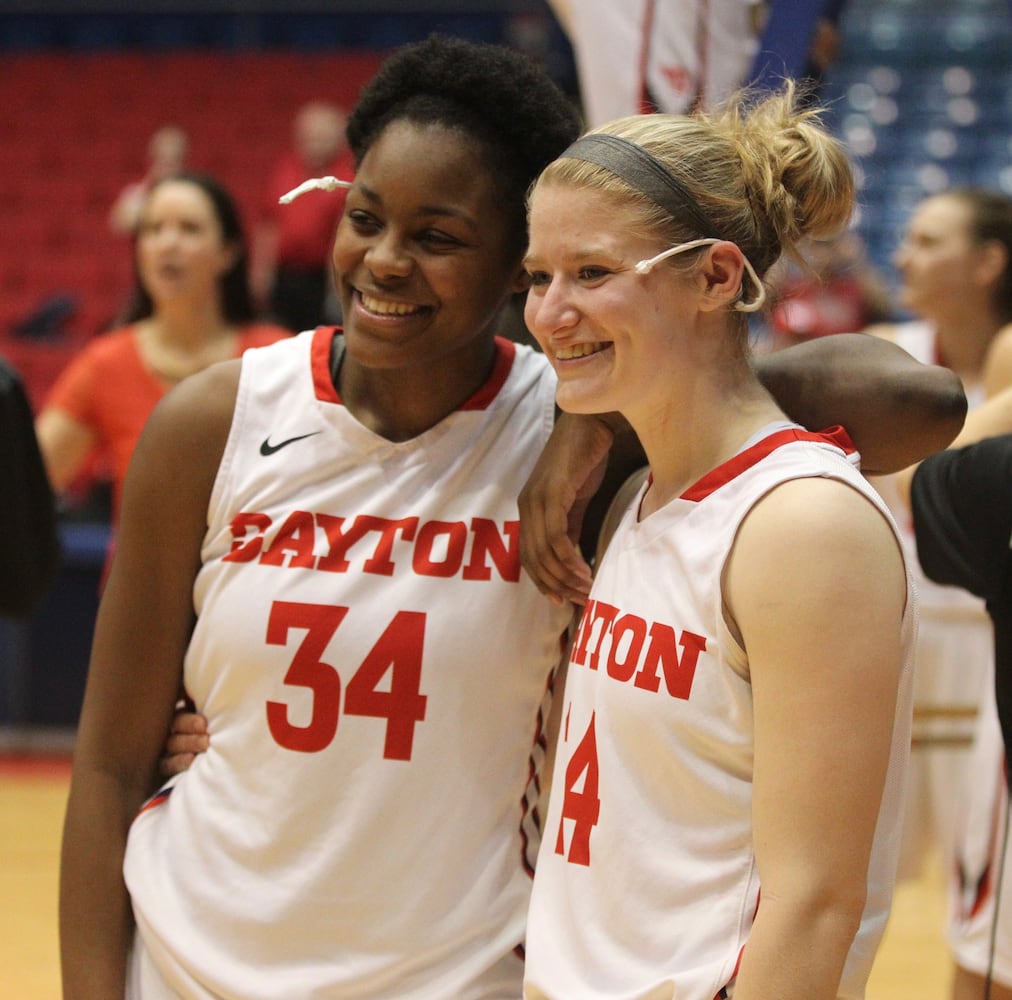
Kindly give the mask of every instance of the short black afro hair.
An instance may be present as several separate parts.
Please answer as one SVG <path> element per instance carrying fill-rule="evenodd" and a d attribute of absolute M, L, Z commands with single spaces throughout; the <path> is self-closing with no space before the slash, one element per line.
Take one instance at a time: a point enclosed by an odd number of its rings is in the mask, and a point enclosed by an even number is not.
<path fill-rule="evenodd" d="M 529 187 L 547 164 L 559 156 L 580 132 L 580 119 L 572 102 L 542 69 L 521 53 L 502 46 L 434 35 L 424 41 L 404 46 L 389 56 L 363 91 L 347 122 L 347 139 L 358 163 L 390 122 L 405 119 L 420 125 L 438 125 L 471 137 L 484 148 L 505 208 L 516 216 L 515 237 L 522 247 L 526 238 L 525 199 Z"/>

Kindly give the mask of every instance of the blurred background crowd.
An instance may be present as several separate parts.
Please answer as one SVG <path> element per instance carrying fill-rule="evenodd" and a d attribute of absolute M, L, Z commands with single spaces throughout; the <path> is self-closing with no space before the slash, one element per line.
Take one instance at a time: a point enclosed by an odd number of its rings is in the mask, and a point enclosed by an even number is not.
<path fill-rule="evenodd" d="M 249 286 L 261 318 L 291 331 L 339 318 L 329 295 L 326 239 L 335 222 L 302 198 L 299 213 L 277 214 L 277 196 L 306 177 L 352 171 L 342 136 L 344 115 L 387 51 L 435 31 L 514 46 L 545 66 L 576 104 L 581 102 L 580 61 L 574 52 L 570 3 L 518 0 L 495 2 L 365 3 L 305 1 L 189 4 L 7 0 L 0 11 L 0 195 L 5 237 L 0 243 L 0 353 L 21 373 L 33 408 L 41 411 L 58 377 L 89 343 L 134 317 L 137 208 L 157 177 L 183 168 L 212 175 L 235 200 L 249 251 Z M 805 59 L 793 65 L 815 80 L 830 123 L 852 150 L 859 181 L 859 210 L 845 239 L 813 246 L 806 267 L 784 267 L 780 300 L 756 328 L 757 341 L 768 346 L 906 317 L 894 252 L 915 207 L 931 195 L 965 185 L 1012 194 L 1012 20 L 1008 0 L 812 0 L 767 5 L 772 46 L 798 32 L 790 17 L 804 19 Z M 95 606 L 61 594 L 61 587 L 94 600 L 95 587 L 67 578 L 77 570 L 90 575 L 104 558 L 112 506 L 111 470 L 99 455 L 60 493 L 66 557 L 62 577 L 27 640 L 0 631 L 0 663 L 26 658 L 47 663 L 29 682 L 0 682 L 0 720 L 73 725 Z M 46 613 L 61 623 L 48 628 Z"/>
<path fill-rule="evenodd" d="M 173 383 L 213 361 L 315 325 L 341 322 L 330 279 L 330 245 L 344 200 L 317 191 L 280 210 L 277 198 L 310 177 L 354 175 L 343 126 L 360 90 L 392 49 L 435 33 L 509 45 L 544 66 L 590 124 L 647 106 L 613 109 L 619 71 L 638 62 L 634 43 L 622 55 L 622 12 L 656 8 L 655 44 L 666 38 L 662 13 L 680 0 L 358 0 L 1 0 L 0 16 L 0 354 L 23 383 L 57 506 L 59 555 L 51 586 L 30 613 L 0 618 L 0 746 L 70 745 L 80 706 L 96 609 L 111 545 L 123 471 L 146 414 Z M 692 88 L 661 59 L 647 95 L 657 108 L 679 112 L 715 96 L 735 78 L 773 84 L 784 72 L 807 79 L 829 125 L 852 152 L 859 203 L 849 230 L 836 240 L 810 241 L 803 260 L 785 261 L 774 275 L 769 308 L 753 320 L 756 349 L 771 350 L 835 332 L 868 331 L 896 341 L 924 361 L 942 362 L 961 374 L 973 406 L 1012 383 L 1012 3 L 1008 0 L 712 0 L 697 7 L 748 11 L 748 30 L 719 40 L 740 64 L 711 64 L 714 91 L 700 69 Z M 909 806 L 903 875 L 916 876 L 933 837 L 946 852 L 955 820 L 950 789 L 959 785 L 987 677 L 987 648 L 973 667 L 962 635 L 958 655 L 918 656 L 942 682 L 920 691 L 914 729 L 918 760 Z M 931 590 L 923 587 L 922 636 L 932 637 Z M 950 637 L 952 609 L 940 599 L 936 625 Z M 525 338 L 518 314 L 510 334 Z M 1007 359 L 985 369 L 989 355 Z"/>

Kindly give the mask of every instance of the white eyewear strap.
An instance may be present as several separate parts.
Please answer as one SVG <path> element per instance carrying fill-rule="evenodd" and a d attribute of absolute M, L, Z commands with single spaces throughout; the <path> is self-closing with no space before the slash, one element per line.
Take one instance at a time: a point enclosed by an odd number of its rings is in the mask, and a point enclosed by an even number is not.
<path fill-rule="evenodd" d="M 326 176 L 317 178 L 311 178 L 279 197 L 279 204 L 289 204 L 301 195 L 313 190 L 321 190 L 331 192 L 340 188 L 346 189 L 353 187 L 353 182 L 340 180 L 332 176 Z"/>
<path fill-rule="evenodd" d="M 279 198 L 279 204 L 289 204 L 301 195 L 313 190 L 333 191 L 342 188 L 346 189 L 353 186 L 353 182 L 343 181 L 331 176 L 309 179 Z M 670 257 L 702 246 L 715 244 L 722 241 L 715 238 L 707 238 L 694 240 L 671 248 L 651 258 L 639 261 L 635 266 L 636 273 L 645 275 L 657 264 Z M 736 310 L 744 312 L 754 312 L 761 308 L 766 298 L 766 292 L 747 257 L 743 256 L 743 262 L 747 272 L 758 290 L 755 300 L 750 303 L 739 301 L 733 306 Z"/>
<path fill-rule="evenodd" d="M 655 265 L 668 258 L 696 248 L 725 241 L 714 238 L 705 238 L 683 243 L 662 252 L 654 257 L 639 261 L 634 268 L 637 274 L 645 275 L 651 271 Z M 755 312 L 762 307 L 766 299 L 766 292 L 752 265 L 746 256 L 742 254 L 743 262 L 747 272 L 757 290 L 756 298 L 751 302 L 738 301 L 734 305 L 735 310 L 743 312 Z"/>

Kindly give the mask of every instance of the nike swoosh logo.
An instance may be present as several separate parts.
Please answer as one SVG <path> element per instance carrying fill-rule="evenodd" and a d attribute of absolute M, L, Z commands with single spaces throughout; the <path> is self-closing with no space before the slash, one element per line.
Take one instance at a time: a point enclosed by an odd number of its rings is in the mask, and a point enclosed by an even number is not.
<path fill-rule="evenodd" d="M 276 444 L 271 444 L 269 437 L 264 439 L 260 447 L 260 454 L 263 456 L 269 456 L 280 450 L 290 444 L 316 435 L 322 432 L 318 431 L 316 432 L 311 432 L 286 439 Z"/>

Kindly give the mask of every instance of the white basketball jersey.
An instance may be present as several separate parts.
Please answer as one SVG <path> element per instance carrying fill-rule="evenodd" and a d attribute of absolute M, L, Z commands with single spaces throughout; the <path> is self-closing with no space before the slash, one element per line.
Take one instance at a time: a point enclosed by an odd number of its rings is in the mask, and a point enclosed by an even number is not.
<path fill-rule="evenodd" d="M 519 565 L 517 496 L 553 426 L 555 380 L 545 359 L 527 348 L 498 340 L 495 370 L 477 395 L 417 439 L 394 443 L 366 429 L 341 405 L 328 372 L 333 330 L 322 329 L 245 354 L 233 423 L 213 491 L 194 598 L 198 619 L 184 665 L 187 691 L 208 719 L 212 745 L 132 825 L 124 869 L 145 948 L 167 984 L 184 997 L 300 998 L 515 998 L 519 993 L 526 907 L 538 825 L 532 786 L 543 756 L 541 714 L 570 613 L 543 598 Z"/>
<path fill-rule="evenodd" d="M 852 485 L 888 517 L 883 504 L 844 454 L 849 444 L 782 423 L 763 429 L 741 452 L 642 523 L 636 519 L 645 486 L 627 510 L 603 558 L 574 641 L 562 710 L 562 728 L 529 920 L 525 997 L 532 999 L 710 1000 L 733 993 L 733 979 L 760 903 L 751 818 L 752 794 L 753 712 L 746 654 L 726 626 L 722 605 L 722 571 L 742 521 L 758 500 L 780 483 L 801 477 L 826 476 Z M 848 961 L 840 997 L 860 998 L 888 912 L 895 869 L 903 776 L 909 751 L 911 654 L 916 615 L 910 588 L 903 627 L 906 652 L 889 769 L 874 842 L 864 919 Z"/>

